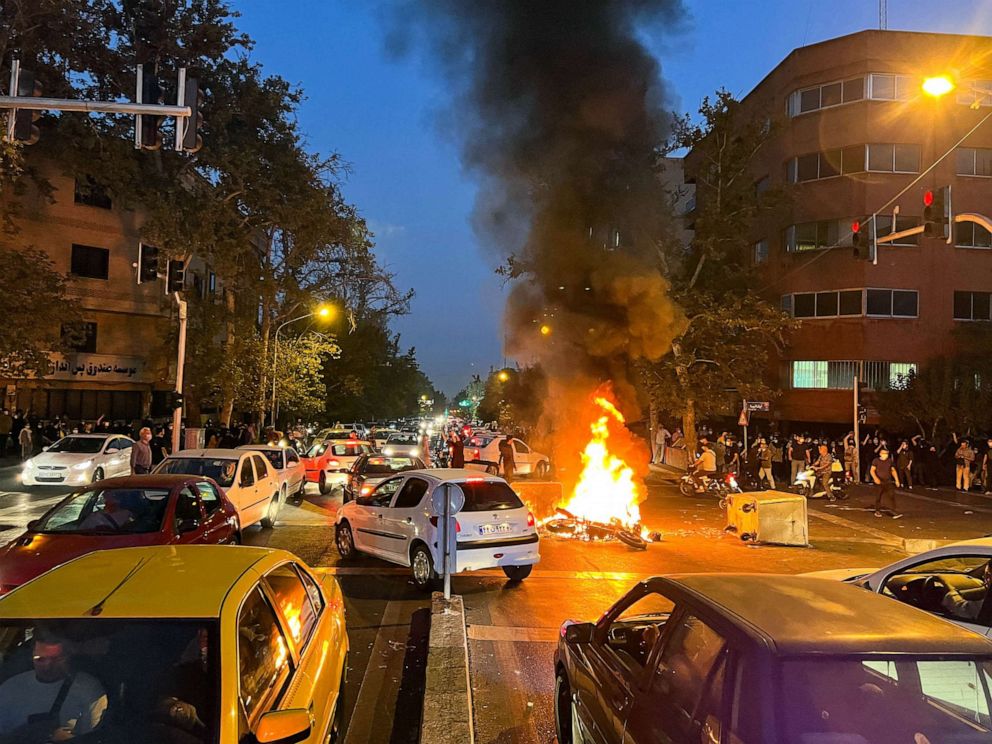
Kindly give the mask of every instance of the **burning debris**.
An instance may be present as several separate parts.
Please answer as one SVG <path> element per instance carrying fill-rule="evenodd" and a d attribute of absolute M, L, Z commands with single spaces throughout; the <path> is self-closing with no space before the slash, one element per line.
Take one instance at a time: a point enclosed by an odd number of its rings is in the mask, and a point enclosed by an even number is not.
<path fill-rule="evenodd" d="M 581 518 L 560 507 L 556 511 L 555 515 L 541 522 L 540 527 L 547 534 L 557 537 L 576 539 L 587 541 L 600 541 L 617 540 L 632 548 L 642 550 L 647 548 L 648 543 L 661 541 L 662 537 L 661 533 L 648 531 L 638 523 L 634 525 L 626 525 L 615 519 L 607 523 Z"/>

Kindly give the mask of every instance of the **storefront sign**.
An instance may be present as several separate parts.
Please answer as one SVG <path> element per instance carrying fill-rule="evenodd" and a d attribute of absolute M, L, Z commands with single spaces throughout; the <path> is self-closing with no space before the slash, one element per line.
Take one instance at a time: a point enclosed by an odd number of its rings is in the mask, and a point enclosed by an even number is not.
<path fill-rule="evenodd" d="M 111 381 L 119 381 L 140 380 L 144 367 L 144 360 L 138 357 L 77 353 L 63 356 L 59 354 L 53 355 L 49 373 L 45 379 L 70 380 L 91 379 Z"/>

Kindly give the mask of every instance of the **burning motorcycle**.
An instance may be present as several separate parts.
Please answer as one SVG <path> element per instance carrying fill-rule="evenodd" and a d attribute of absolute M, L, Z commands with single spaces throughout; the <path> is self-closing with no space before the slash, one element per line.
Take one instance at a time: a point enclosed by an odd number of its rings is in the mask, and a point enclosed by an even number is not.
<path fill-rule="evenodd" d="M 691 471 L 680 477 L 679 490 L 685 496 L 707 495 L 721 500 L 728 494 L 742 492 L 734 473 L 728 473 L 714 477 L 702 477 L 698 482 Z"/>

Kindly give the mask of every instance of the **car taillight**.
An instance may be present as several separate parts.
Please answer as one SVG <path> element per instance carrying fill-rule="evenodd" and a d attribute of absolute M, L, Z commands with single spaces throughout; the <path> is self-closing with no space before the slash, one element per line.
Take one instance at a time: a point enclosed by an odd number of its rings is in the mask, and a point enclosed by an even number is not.
<path fill-rule="evenodd" d="M 534 527 L 536 523 L 535 517 L 532 512 L 528 512 L 527 521 L 527 527 Z"/>
<path fill-rule="evenodd" d="M 439 518 L 436 516 L 431 516 L 429 519 L 431 525 L 437 528 L 439 523 Z M 460 533 L 461 529 L 460 524 L 456 518 L 455 523 L 456 533 Z"/>
<path fill-rule="evenodd" d="M 340 461 L 336 460 L 333 459 L 328 461 L 328 467 L 336 467 L 340 466 Z"/>
<path fill-rule="evenodd" d="M 465 451 L 465 460 L 477 459 L 480 457 L 480 453 L 478 449 L 467 448 Z"/>

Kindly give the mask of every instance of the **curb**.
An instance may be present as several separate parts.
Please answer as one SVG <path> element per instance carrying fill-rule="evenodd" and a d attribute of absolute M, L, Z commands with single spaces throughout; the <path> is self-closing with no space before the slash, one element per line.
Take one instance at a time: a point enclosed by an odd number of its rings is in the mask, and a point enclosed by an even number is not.
<path fill-rule="evenodd" d="M 421 744 L 474 744 L 473 707 L 469 673 L 467 638 L 462 597 L 457 595 L 446 601 L 440 592 L 433 592 L 431 606 L 431 622 L 420 738 Z"/>

